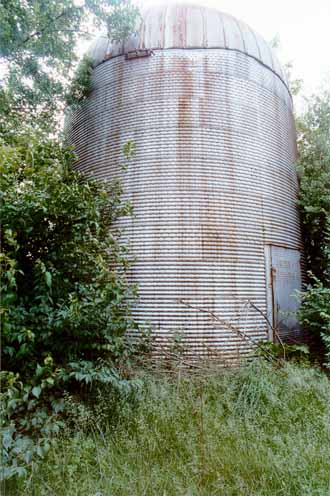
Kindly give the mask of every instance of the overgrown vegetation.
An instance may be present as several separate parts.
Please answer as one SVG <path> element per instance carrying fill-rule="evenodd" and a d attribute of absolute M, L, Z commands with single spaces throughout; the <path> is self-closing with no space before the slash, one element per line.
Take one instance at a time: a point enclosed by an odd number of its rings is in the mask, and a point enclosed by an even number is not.
<path fill-rule="evenodd" d="M 325 495 L 330 493 L 330 386 L 328 378 L 321 372 L 288 364 L 281 368 L 275 368 L 262 362 L 256 362 L 239 370 L 213 371 L 209 363 L 187 376 L 182 370 L 174 376 L 168 374 L 159 375 L 155 372 L 143 376 L 144 386 L 132 403 L 128 402 L 121 406 L 119 422 L 112 422 L 111 401 L 103 400 L 99 406 L 99 414 L 93 417 L 93 426 L 81 428 L 73 437 L 64 437 L 50 451 L 42 466 L 35 470 L 26 481 L 12 487 L 12 494 L 28 493 L 38 496 L 45 494 L 64 494 L 68 496 L 111 495 L 206 495 L 236 496 Z"/>
<path fill-rule="evenodd" d="M 128 260 L 124 249 L 120 247 L 117 233 L 111 228 L 117 217 L 129 213 L 129 206 L 121 203 L 121 189 L 119 183 L 106 185 L 84 178 L 73 170 L 75 158 L 72 151 L 63 142 L 59 133 L 59 115 L 66 104 L 78 104 L 90 90 L 90 60 L 84 59 L 72 81 L 73 68 L 77 61 L 77 43 L 91 24 L 104 25 L 111 40 L 121 39 L 132 31 L 138 11 L 129 2 L 119 2 L 115 0 L 81 2 L 52 0 L 28 2 L 9 0 L 0 4 L 0 61 L 5 74 L 0 86 L 0 134 L 1 202 L 1 307 L 2 341 L 1 403 L 2 461 L 1 477 L 6 479 L 22 475 L 46 455 L 55 436 L 72 421 L 75 409 L 83 408 L 83 402 L 97 394 L 101 386 L 107 384 L 109 394 L 128 396 L 136 385 L 127 372 L 128 360 L 132 350 L 125 336 L 126 330 L 135 326 L 130 316 L 129 303 L 134 297 L 134 288 L 128 286 L 125 276 Z M 132 146 L 125 148 L 127 159 Z"/>
<path fill-rule="evenodd" d="M 321 282 L 330 284 L 330 93 L 326 92 L 322 95 L 313 97 L 310 101 L 307 113 L 298 120 L 298 135 L 299 157 L 298 170 L 300 174 L 300 203 L 304 233 L 304 243 L 308 267 Z"/>
<path fill-rule="evenodd" d="M 72 110 L 76 108 L 86 99 L 91 90 L 91 85 L 92 65 L 92 61 L 89 57 L 85 56 L 80 62 L 78 66 L 69 88 L 65 97 L 66 105 Z"/>
<path fill-rule="evenodd" d="M 98 383 L 106 383 L 113 387 L 126 389 L 127 381 L 121 381 L 118 369 L 129 351 L 125 336 L 126 329 L 135 327 L 130 317 L 128 301 L 134 297 L 134 289 L 128 285 L 125 277 L 128 261 L 124 248 L 119 245 L 117 232 L 109 230 L 117 217 L 129 214 L 129 206 L 120 202 L 120 186 L 115 182 L 110 188 L 82 177 L 71 168 L 74 158 L 72 152 L 55 141 L 31 135 L 1 145 L 2 231 L 1 235 L 2 301 L 2 383 L 4 390 L 2 397 L 2 413 L 5 456 L 4 477 L 24 473 L 24 467 L 32 461 L 35 454 L 41 457 L 48 448 L 52 431 L 57 432 L 63 424 L 61 417 L 66 408 L 63 391 L 78 393 L 82 397 L 87 386 Z"/>
<path fill-rule="evenodd" d="M 316 335 L 322 338 L 328 352 L 328 366 L 330 362 L 329 358 L 330 348 L 330 93 L 325 91 L 322 95 L 313 97 L 310 101 L 308 111 L 298 121 L 298 137 L 299 157 L 298 170 L 300 177 L 300 195 L 299 202 L 302 220 L 307 267 L 309 271 L 310 283 L 305 292 L 301 295 L 302 303 L 299 315 L 302 324 Z"/>

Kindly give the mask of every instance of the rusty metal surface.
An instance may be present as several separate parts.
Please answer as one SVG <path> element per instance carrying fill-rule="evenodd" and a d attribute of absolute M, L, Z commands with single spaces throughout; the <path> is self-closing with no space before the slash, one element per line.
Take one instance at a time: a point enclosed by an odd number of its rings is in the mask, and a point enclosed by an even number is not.
<path fill-rule="evenodd" d="M 286 83 L 286 76 L 276 56 L 263 38 L 246 24 L 230 15 L 217 10 L 196 5 L 182 4 L 184 5 L 167 5 L 153 6 L 144 12 L 136 33 L 129 38 L 125 43 L 111 43 L 106 35 L 98 37 L 90 49 L 89 54 L 93 60 L 95 66 L 109 59 L 137 49 L 150 49 L 154 50 L 176 48 L 185 48 L 189 49 L 200 48 L 221 48 L 240 51 L 260 61 L 272 70 Z"/>
<path fill-rule="evenodd" d="M 215 348 L 226 356 L 232 357 L 249 352 L 250 343 L 238 336 L 225 322 L 215 322 L 204 310 L 214 312 L 223 320 L 234 324 L 251 339 L 256 340 L 267 337 L 267 324 L 261 315 L 245 305 L 249 299 L 263 312 L 267 313 L 267 298 L 264 248 L 267 243 L 301 250 L 299 220 L 296 206 L 297 180 L 293 165 L 296 152 L 294 123 L 290 95 L 280 78 L 257 60 L 240 52 L 215 48 L 190 50 L 178 49 L 157 50 L 153 56 L 128 61 L 122 56 L 110 59 L 94 69 L 92 95 L 71 119 L 71 138 L 79 154 L 79 170 L 102 179 L 122 178 L 126 198 L 133 203 L 134 217 L 120 220 L 119 224 L 135 258 L 129 277 L 140 286 L 140 302 L 134 309 L 134 315 L 139 322 L 150 323 L 159 342 L 166 342 L 171 334 L 182 334 L 193 351 L 202 353 Z M 129 139 L 136 143 L 136 156 L 125 173 L 120 169 L 121 148 Z M 185 307 L 181 300 L 196 308 Z"/>
<path fill-rule="evenodd" d="M 300 329 L 295 314 L 299 307 L 299 301 L 295 290 L 301 290 L 302 284 L 301 264 L 302 260 L 301 253 L 297 250 L 286 248 L 280 246 L 268 245 L 266 248 L 266 264 L 268 267 L 267 279 L 268 291 L 267 298 L 268 314 L 269 318 L 281 339 L 286 340 L 297 337 L 300 333 Z"/>

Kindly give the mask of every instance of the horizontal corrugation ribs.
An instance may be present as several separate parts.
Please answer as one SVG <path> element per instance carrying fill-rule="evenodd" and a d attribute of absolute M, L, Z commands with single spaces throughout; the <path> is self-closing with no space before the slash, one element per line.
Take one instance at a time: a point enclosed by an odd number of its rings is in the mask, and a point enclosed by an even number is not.
<path fill-rule="evenodd" d="M 267 242 L 297 249 L 301 248 L 299 221 L 296 205 L 297 180 L 293 165 L 296 153 L 294 124 L 290 97 L 284 85 L 271 71 L 242 54 L 221 50 L 179 50 L 159 51 L 152 57 L 126 62 L 123 57 L 114 58 L 95 68 L 92 94 L 82 108 L 71 117 L 71 137 L 79 157 L 79 170 L 101 179 L 121 178 L 125 192 L 124 197 L 132 202 L 135 215 L 120 220 L 118 225 L 131 249 L 133 264 L 128 277 L 131 282 L 139 284 L 140 301 L 133 309 L 133 315 L 138 322 L 151 325 L 159 343 L 166 343 L 170 335 L 183 334 L 187 347 L 199 354 L 216 348 L 228 358 L 247 353 L 251 346 L 251 339 L 256 341 L 267 336 L 266 323 L 259 313 L 246 305 L 248 299 L 266 314 L 264 247 Z M 136 143 L 136 154 L 125 172 L 120 168 L 122 147 L 129 138 Z M 199 309 L 214 312 L 222 321 L 217 322 Z M 231 325 L 248 335 L 246 341 L 237 335 Z"/>

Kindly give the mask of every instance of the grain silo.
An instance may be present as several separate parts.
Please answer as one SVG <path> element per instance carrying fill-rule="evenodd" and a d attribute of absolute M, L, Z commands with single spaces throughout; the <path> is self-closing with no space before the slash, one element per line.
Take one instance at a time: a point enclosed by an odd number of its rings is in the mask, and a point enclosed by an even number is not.
<path fill-rule="evenodd" d="M 136 321 L 150 323 L 158 343 L 167 342 L 170 336 L 179 334 L 193 353 L 202 353 L 217 350 L 229 357 L 247 351 L 251 340 L 274 338 L 272 327 L 278 326 L 281 337 L 296 333 L 296 321 L 285 313 L 298 305 L 291 293 L 301 287 L 301 237 L 296 203 L 298 184 L 293 164 L 296 156 L 296 140 L 291 98 L 283 69 L 265 41 L 245 24 L 231 16 L 215 10 L 193 5 L 154 6 L 145 12 L 138 33 L 122 44 L 111 44 L 106 37 L 100 37 L 91 50 L 94 66 L 92 91 L 88 99 L 72 118 L 71 137 L 79 157 L 79 170 L 104 180 L 121 176 L 126 198 L 133 203 L 134 216 L 119 221 L 135 259 L 129 277 L 139 285 L 140 301 L 133 309 Z M 136 155 L 125 173 L 120 168 L 122 147 L 130 139 L 136 144 Z"/>

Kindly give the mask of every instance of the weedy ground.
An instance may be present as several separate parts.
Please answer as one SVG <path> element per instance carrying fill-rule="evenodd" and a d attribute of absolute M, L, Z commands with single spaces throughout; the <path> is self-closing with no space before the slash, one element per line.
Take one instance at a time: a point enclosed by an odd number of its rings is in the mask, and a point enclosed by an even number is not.
<path fill-rule="evenodd" d="M 144 372 L 144 386 L 137 397 L 121 404 L 119 410 L 112 408 L 105 392 L 98 411 L 89 427 L 61 438 L 42 465 L 32 472 L 28 480 L 12 488 L 13 494 L 60 496 L 143 496 L 217 495 L 225 496 L 330 495 L 330 382 L 325 374 L 315 369 L 287 364 L 282 367 L 277 367 L 258 361 L 236 370 L 212 370 L 202 369 L 193 374 L 182 371 L 170 374 Z"/>

